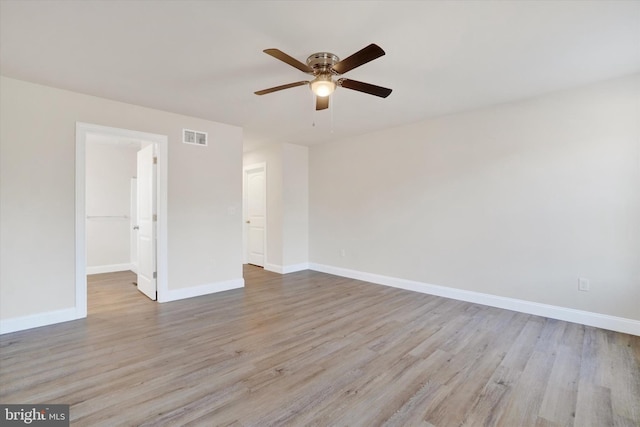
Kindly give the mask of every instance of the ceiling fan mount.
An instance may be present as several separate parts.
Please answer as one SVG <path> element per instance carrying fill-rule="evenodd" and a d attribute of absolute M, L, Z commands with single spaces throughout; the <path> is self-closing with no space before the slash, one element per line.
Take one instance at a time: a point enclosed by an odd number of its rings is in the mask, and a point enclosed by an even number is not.
<path fill-rule="evenodd" d="M 316 97 L 316 110 L 322 110 L 329 107 L 329 96 L 338 86 L 380 97 L 385 98 L 391 93 L 391 89 L 345 78 L 333 79 L 334 76 L 339 76 L 349 71 L 386 54 L 380 47 L 373 43 L 341 61 L 338 56 L 329 52 L 318 52 L 311 55 L 306 59 L 306 64 L 277 49 L 266 49 L 264 52 L 306 73 L 314 76 L 314 80 L 295 82 L 255 92 L 258 96 L 298 86 L 309 85 Z"/>
<path fill-rule="evenodd" d="M 324 74 L 338 74 L 333 71 L 332 67 L 340 61 L 338 56 L 332 53 L 326 52 L 319 52 L 311 55 L 307 58 L 307 64 L 313 71 L 313 75 Z"/>

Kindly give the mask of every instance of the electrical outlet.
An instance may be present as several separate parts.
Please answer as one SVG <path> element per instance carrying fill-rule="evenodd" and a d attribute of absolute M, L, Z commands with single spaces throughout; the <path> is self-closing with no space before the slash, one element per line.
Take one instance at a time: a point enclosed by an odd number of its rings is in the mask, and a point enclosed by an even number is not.
<path fill-rule="evenodd" d="M 579 278 L 579 291 L 589 291 L 590 289 L 590 284 L 588 279 L 586 278 Z"/>
<path fill-rule="evenodd" d="M 345 256 L 346 258 L 346 251 L 344 248 L 340 250 L 340 256 L 344 258 Z"/>

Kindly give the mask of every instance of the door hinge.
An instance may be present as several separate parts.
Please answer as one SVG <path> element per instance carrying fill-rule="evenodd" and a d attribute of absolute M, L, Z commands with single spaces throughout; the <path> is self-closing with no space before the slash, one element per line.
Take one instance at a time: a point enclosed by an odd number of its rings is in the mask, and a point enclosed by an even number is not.
<path fill-rule="evenodd" d="M 157 222 L 157 214 L 153 214 L 153 221 Z"/>
<path fill-rule="evenodd" d="M 153 279 L 156 279 L 157 277 L 157 272 L 153 272 Z"/>
<path fill-rule="evenodd" d="M 153 160 L 153 164 L 157 164 L 157 157 L 154 157 Z"/>

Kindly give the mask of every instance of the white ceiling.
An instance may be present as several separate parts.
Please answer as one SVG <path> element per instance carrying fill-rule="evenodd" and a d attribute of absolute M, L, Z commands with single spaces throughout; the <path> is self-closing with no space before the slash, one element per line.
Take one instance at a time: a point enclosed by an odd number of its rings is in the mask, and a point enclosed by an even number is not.
<path fill-rule="evenodd" d="M 0 72 L 5 76 L 243 127 L 247 148 L 268 142 L 287 142 L 307 145 L 410 123 L 428 118 L 529 97 L 640 71 L 640 1 L 220 1 L 190 0 L 37 1 L 0 0 Z M 338 87 L 329 110 L 315 112 L 311 93 L 305 85 L 260 97 L 253 94 L 256 90 L 307 79 L 307 75 L 261 52 L 265 48 L 278 48 L 303 62 L 312 52 L 329 51 L 343 58 L 374 42 L 384 49 L 387 55 L 347 73 L 346 77 L 394 89 L 386 100 Z"/>

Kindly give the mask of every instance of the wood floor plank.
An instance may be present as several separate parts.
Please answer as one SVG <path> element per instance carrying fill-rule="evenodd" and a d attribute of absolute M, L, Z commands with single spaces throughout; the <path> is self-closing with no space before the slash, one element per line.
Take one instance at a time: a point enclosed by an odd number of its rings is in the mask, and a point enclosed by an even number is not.
<path fill-rule="evenodd" d="M 579 379 L 581 354 L 580 349 L 574 348 L 567 346 L 560 346 L 557 351 L 553 367 L 551 371 L 539 413 L 539 416 L 545 420 L 562 426 L 569 425 L 573 425 L 575 414 L 575 408 L 577 399 L 578 383 Z"/>
<path fill-rule="evenodd" d="M 615 426 L 611 401 L 611 396 L 610 389 L 584 381 L 581 381 L 579 385 L 578 396 L 577 400 L 575 426 L 593 427 L 606 426 Z"/>
<path fill-rule="evenodd" d="M 498 421 L 503 417 L 505 411 L 508 407 L 513 391 L 514 386 L 520 378 L 522 371 L 507 367 L 502 363 L 494 372 L 487 382 L 483 389 L 476 394 L 475 401 L 470 406 L 469 410 L 462 425 L 463 427 L 486 426 L 493 426 L 498 425 Z"/>
<path fill-rule="evenodd" d="M 280 275 L 252 266 L 245 266 L 245 288 L 164 304 L 149 301 L 132 284 L 136 276 L 129 272 L 111 273 L 88 276 L 88 318 L 0 336 L 0 402 L 5 403 L 70 403 L 72 426 L 148 425 L 153 426 L 418 426 L 422 427 L 529 426 L 640 426 L 640 337 L 367 283 L 312 271 Z"/>

